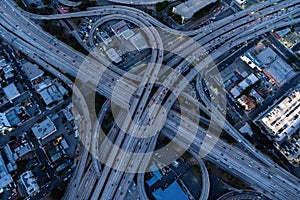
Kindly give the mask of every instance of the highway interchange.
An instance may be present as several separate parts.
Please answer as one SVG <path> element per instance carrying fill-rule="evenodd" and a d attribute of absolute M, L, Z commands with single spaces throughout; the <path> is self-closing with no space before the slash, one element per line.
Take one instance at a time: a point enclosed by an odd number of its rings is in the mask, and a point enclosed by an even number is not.
<path fill-rule="evenodd" d="M 250 10 L 242 11 L 231 17 L 233 21 L 226 19 L 227 23 L 221 26 L 216 22 L 214 30 L 207 27 L 187 33 L 191 36 L 197 34 L 194 38 L 203 46 L 199 50 L 196 45 L 191 47 L 189 41 L 181 45 L 176 49 L 185 60 L 176 67 L 179 72 L 187 63 L 194 63 L 195 68 L 191 69 L 184 79 L 190 81 L 210 63 L 222 54 L 235 46 L 271 30 L 299 22 L 298 16 L 299 12 L 298 1 L 284 1 L 284 7 L 288 8 L 290 3 L 291 8 L 279 14 L 275 12 L 283 7 L 279 4 L 273 6 L 274 1 L 265 1 L 272 9 L 263 9 L 266 5 L 259 4 L 261 11 L 249 16 Z M 240 140 L 242 144 L 256 156 L 259 155 L 259 162 L 249 157 L 239 149 L 230 146 L 219 140 L 207 157 L 209 159 L 226 169 L 237 174 L 254 188 L 262 192 L 267 196 L 279 199 L 291 199 L 299 197 L 298 187 L 299 183 L 297 179 L 254 150 L 232 126 L 225 122 L 228 134 L 233 134 L 235 139 Z M 48 68 L 54 67 L 75 76 L 85 57 L 59 41 L 55 46 L 47 41 L 52 36 L 44 32 L 26 17 L 22 15 L 12 3 L 7 1 L 1 1 L 2 17 L 11 20 L 1 22 L 1 31 L 2 37 L 6 37 L 14 46 L 35 59 L 40 58 L 39 64 Z M 98 92 L 111 99 L 112 90 L 117 79 L 119 85 L 123 85 L 121 94 L 114 93 L 113 102 L 118 105 L 127 105 L 129 101 L 124 94 L 132 94 L 139 87 L 135 84 L 140 80 L 148 81 L 135 75 L 121 76 L 115 72 L 106 68 L 104 63 L 100 64 L 88 58 L 91 70 L 85 70 L 84 73 L 80 73 L 82 80 L 91 81 L 98 85 L 99 75 L 102 75 L 100 80 L 101 88 L 97 87 Z M 134 175 L 121 172 L 115 173 L 111 170 L 104 168 L 97 188 L 93 191 L 93 198 L 100 198 L 100 193 L 102 199 L 121 198 L 128 187 L 125 180 L 131 180 Z M 151 18 L 146 18 L 133 9 L 121 8 L 100 7 L 99 9 L 73 14 L 46 16 L 31 15 L 31 18 L 56 19 L 64 17 L 68 18 L 81 16 L 106 15 L 119 14 L 133 17 L 138 16 L 138 20 L 149 26 L 148 22 L 158 25 L 157 21 Z M 152 47 L 153 57 L 157 65 L 144 74 L 150 83 L 156 81 L 163 57 L 160 53 L 163 48 L 156 33 L 152 33 L 156 41 Z M 146 111 L 133 116 L 146 120 L 148 98 L 151 92 L 146 92 L 141 99 L 136 98 L 129 109 L 137 108 Z M 183 128 L 182 137 L 176 142 L 185 146 L 184 141 L 189 141 L 190 137 L 188 137 L 190 128 L 197 127 L 196 125 L 188 127 L 182 124 Z M 124 139 L 124 134 L 118 134 L 117 141 L 127 145 L 133 143 L 130 148 L 138 147 L 138 140 Z M 159 104 L 165 95 L 160 95 L 164 88 L 159 88 L 151 104 Z M 166 97 L 164 109 L 170 110 L 175 100 L 173 96 Z M 168 118 L 165 125 L 170 131 L 161 131 L 166 135 L 172 134 L 173 127 L 171 123 L 173 119 Z M 172 85 L 176 76 L 175 72 L 170 74 L 162 85 Z M 179 86 L 173 86 L 173 92 L 179 95 L 186 85 L 180 82 Z M 151 138 L 150 146 L 145 145 L 140 151 L 144 151 L 148 148 L 154 150 L 156 138 Z M 123 130 L 134 130 L 137 126 L 129 126 L 130 122 L 124 121 Z M 197 137 L 190 149 L 193 150 L 193 146 L 202 147 L 200 137 Z M 112 187 L 102 188 L 104 183 L 117 182 Z M 270 12 L 271 17 L 265 18 L 261 21 L 256 19 Z M 197 62 L 197 59 L 211 51 L 210 56 Z M 274 183 L 285 182 L 281 188 L 275 188 Z M 294 15 L 294 20 L 285 21 L 288 15 Z M 216 39 L 221 46 L 214 50 L 216 43 L 212 41 Z M 177 30 L 164 29 L 168 32 L 178 34 Z M 172 56 L 169 63 L 178 64 Z M 144 87 L 137 92 L 144 93 Z M 236 157 L 244 158 L 245 161 L 236 159 Z M 151 83 L 146 90 L 151 91 Z M 205 135 L 206 131 L 201 131 L 201 136 Z M 129 158 L 124 162 L 130 164 Z M 137 85 L 145 85 L 145 81 Z M 222 153 L 225 159 L 220 159 Z M 9 8 L 13 12 L 7 12 Z M 137 164 L 132 168 L 138 168 Z M 145 139 L 144 143 L 150 142 Z M 162 121 L 158 117 L 157 121 Z M 273 174 L 271 179 L 269 174 Z M 13 31 L 16 27 L 17 31 Z M 63 62 L 65 66 L 61 66 Z M 178 121 L 172 122 L 176 124 Z"/>

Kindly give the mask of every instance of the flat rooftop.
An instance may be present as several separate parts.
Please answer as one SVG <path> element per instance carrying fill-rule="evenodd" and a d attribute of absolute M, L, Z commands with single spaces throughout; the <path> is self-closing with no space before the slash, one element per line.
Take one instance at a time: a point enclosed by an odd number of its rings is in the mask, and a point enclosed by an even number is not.
<path fill-rule="evenodd" d="M 153 193 L 153 196 L 158 200 L 187 200 L 189 199 L 188 196 L 183 190 L 180 186 L 177 181 L 174 181 L 173 183 L 164 190 L 163 190 L 160 188 Z"/>
<path fill-rule="evenodd" d="M 37 139 L 44 139 L 49 136 L 57 130 L 53 122 L 47 117 L 45 120 L 39 123 L 35 124 L 32 128 L 32 130 L 34 134 Z"/>
<path fill-rule="evenodd" d="M 119 35 L 118 32 L 123 28 L 128 25 L 127 24 L 124 20 L 122 20 L 118 22 L 112 25 L 111 24 L 111 29 L 115 34 Z"/>
<path fill-rule="evenodd" d="M 5 187 L 13 181 L 11 175 L 9 174 L 3 159 L 1 154 L 0 157 L 0 189 Z"/>
<path fill-rule="evenodd" d="M 271 134 L 277 137 L 279 139 L 275 139 L 279 141 L 280 141 L 286 137 L 294 133 L 295 129 L 296 131 L 300 124 L 300 116 L 299 118 L 300 110 L 300 93 L 298 90 L 294 90 L 294 91 L 290 93 L 288 97 L 284 98 L 281 102 L 262 117 L 261 121 L 264 126 L 269 130 L 270 130 Z"/>
<path fill-rule="evenodd" d="M 284 84 L 295 75 L 295 73 L 289 64 L 288 64 L 274 52 L 271 48 L 267 47 L 255 57 L 264 65 L 264 71 L 266 71 L 269 76 L 273 77 L 274 80 L 281 86 Z"/>
<path fill-rule="evenodd" d="M 241 5 L 246 3 L 248 1 L 246 0 L 235 0 L 237 3 Z"/>
<path fill-rule="evenodd" d="M 256 83 L 259 80 L 253 73 L 248 76 L 242 81 L 237 85 L 230 90 L 231 94 L 235 97 L 234 98 L 238 97 L 241 93 L 243 91 L 248 87 Z"/>
<path fill-rule="evenodd" d="M 120 63 L 122 60 L 122 59 L 116 51 L 115 49 L 111 48 L 107 50 L 106 53 L 110 60 L 111 60 L 116 63 Z"/>
<path fill-rule="evenodd" d="M 33 174 L 32 171 L 28 171 L 24 172 L 24 173 L 20 175 L 20 178 L 23 184 L 26 189 L 27 194 L 31 195 L 39 190 L 39 187 L 37 183 L 36 179 Z"/>
<path fill-rule="evenodd" d="M 129 39 L 130 41 L 135 47 L 138 51 L 140 51 L 144 49 L 148 48 L 147 41 L 146 43 L 145 39 L 141 33 L 140 32 L 138 33 L 137 34 L 133 36 Z"/>
<path fill-rule="evenodd" d="M 29 62 L 25 62 L 22 66 L 22 69 L 25 73 L 29 80 L 33 81 L 34 80 L 39 77 L 43 75 L 44 73 L 37 65 L 32 63 L 28 61 Z"/>
<path fill-rule="evenodd" d="M 218 0 L 189 0 L 185 2 L 180 4 L 173 8 L 173 12 L 181 16 L 182 18 L 189 19 L 193 16 L 196 12 L 212 3 L 216 2 Z"/>
<path fill-rule="evenodd" d="M 20 94 L 14 83 L 12 83 L 3 88 L 3 90 L 7 98 L 11 101 L 20 95 Z"/>

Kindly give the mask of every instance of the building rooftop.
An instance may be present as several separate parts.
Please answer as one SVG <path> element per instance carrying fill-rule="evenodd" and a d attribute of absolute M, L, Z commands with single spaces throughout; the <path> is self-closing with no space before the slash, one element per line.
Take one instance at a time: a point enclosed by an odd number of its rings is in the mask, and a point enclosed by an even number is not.
<path fill-rule="evenodd" d="M 20 146 L 15 149 L 14 148 L 15 155 L 14 153 L 14 158 L 15 160 L 18 159 L 18 158 L 23 156 L 31 151 L 32 149 L 29 143 L 27 143 L 25 144 Z"/>
<path fill-rule="evenodd" d="M 290 28 L 287 28 L 277 31 L 276 32 L 281 38 L 285 36 L 292 31 L 291 30 Z"/>
<path fill-rule="evenodd" d="M 97 32 L 96 34 L 98 38 L 99 37 L 106 45 L 113 40 L 111 38 L 107 33 L 108 32 L 100 32 L 102 33 Z"/>
<path fill-rule="evenodd" d="M 6 73 L 4 74 L 14 71 L 13 67 L 9 64 L 3 68 L 3 72 Z"/>
<path fill-rule="evenodd" d="M 255 89 L 251 89 L 250 93 L 248 94 L 255 98 L 257 104 L 258 103 L 262 103 L 264 100 L 262 96 L 257 92 L 256 91 Z"/>
<path fill-rule="evenodd" d="M 7 80 L 14 77 L 14 75 L 11 71 L 9 72 L 8 72 L 4 74 L 4 78 Z"/>
<path fill-rule="evenodd" d="M 54 101 L 48 92 L 46 88 L 44 91 L 43 89 L 40 93 L 41 96 L 45 104 L 48 105 L 50 104 Z"/>
<path fill-rule="evenodd" d="M 253 110 L 256 106 L 253 100 L 245 95 L 243 95 L 237 100 L 241 105 L 245 106 L 245 110 L 250 111 L 248 110 Z"/>
<path fill-rule="evenodd" d="M 13 152 L 12 152 L 10 147 L 7 143 L 5 146 L 4 144 L 4 148 L 5 154 L 7 158 L 9 163 L 7 165 L 7 169 L 10 171 L 16 170 L 17 168 L 17 164 L 16 166 L 15 160 L 13 156 Z"/>
<path fill-rule="evenodd" d="M 13 181 L 11 175 L 9 174 L 3 159 L 1 154 L 0 156 L 0 189 L 4 188 L 5 187 Z"/>
<path fill-rule="evenodd" d="M 69 147 L 69 145 L 67 141 L 65 140 L 67 139 L 62 139 L 61 144 L 61 145 L 63 148 L 64 149 L 68 149 Z"/>
<path fill-rule="evenodd" d="M 266 48 L 261 52 L 257 55 L 258 60 L 263 64 L 264 64 L 264 73 L 279 86 L 281 86 L 294 76 L 295 74 L 293 70 L 289 64 L 288 64 L 281 58 L 270 48 L 268 48 L 270 47 Z"/>
<path fill-rule="evenodd" d="M 17 113 L 15 109 L 13 109 L 9 111 L 6 113 L 6 116 L 8 120 L 11 125 L 16 125 L 20 123 L 21 122 L 20 118 L 19 118 Z"/>
<path fill-rule="evenodd" d="M 120 33 L 120 30 L 126 26 L 127 26 L 127 23 L 123 20 L 120 21 L 115 24 L 111 25 L 111 30 L 118 36 L 123 32 L 121 31 Z"/>
<path fill-rule="evenodd" d="M 57 85 L 50 85 L 50 86 L 40 91 L 39 93 L 47 106 L 52 103 L 56 101 L 59 101 L 63 99 L 63 96 L 59 89 L 55 86 Z"/>
<path fill-rule="evenodd" d="M 264 126 L 269 130 L 271 135 L 275 136 L 277 139 L 274 140 L 280 141 L 286 137 L 294 133 L 294 132 L 300 125 L 300 120 L 299 116 L 300 112 L 300 93 L 298 90 L 294 90 L 293 92 L 289 94 L 289 96 L 283 99 L 278 105 L 274 107 L 267 113 L 262 117 L 261 121 Z"/>
<path fill-rule="evenodd" d="M 260 64 L 255 58 L 252 54 L 251 52 L 247 52 L 246 54 L 245 52 L 245 55 L 240 56 L 241 60 L 242 60 L 252 68 L 254 69 L 255 68 L 259 69 L 261 72 Z"/>
<path fill-rule="evenodd" d="M 154 197 L 158 200 L 189 200 L 188 196 L 183 190 L 180 186 L 177 181 L 174 181 L 171 185 L 164 190 L 163 190 L 160 188 L 154 192 L 152 193 Z"/>
<path fill-rule="evenodd" d="M 29 80 L 32 81 L 36 79 L 37 78 L 41 77 L 44 73 L 36 64 L 32 64 L 31 62 L 25 62 L 24 64 L 23 62 L 22 68 Z"/>
<path fill-rule="evenodd" d="M 127 40 L 133 36 L 134 35 L 134 31 L 133 31 L 126 26 L 123 32 L 122 33 L 123 38 Z"/>
<path fill-rule="evenodd" d="M 5 57 L 1 55 L 0 58 L 0 70 L 3 66 L 4 68 L 7 64 Z"/>
<path fill-rule="evenodd" d="M 245 123 L 239 130 L 241 133 L 246 134 L 246 133 L 251 136 L 253 135 L 253 132 L 250 126 L 246 121 Z"/>
<path fill-rule="evenodd" d="M 246 0 L 235 0 L 237 3 L 241 5 L 246 3 L 248 1 Z"/>
<path fill-rule="evenodd" d="M 51 156 L 52 163 L 53 162 L 54 162 L 58 160 L 60 157 L 61 159 L 62 154 L 59 152 L 57 152 L 57 153 Z"/>
<path fill-rule="evenodd" d="M 22 182 L 22 183 L 24 186 L 28 195 L 31 195 L 38 191 L 39 191 L 39 187 L 37 183 L 36 179 L 33 174 L 32 171 L 27 171 L 22 174 L 21 174 L 20 178 Z"/>
<path fill-rule="evenodd" d="M 40 91 L 51 85 L 52 85 L 52 83 L 51 79 L 47 78 L 46 79 L 35 85 L 35 89 L 38 91 Z"/>
<path fill-rule="evenodd" d="M 243 91 L 248 87 L 256 83 L 259 80 L 253 73 L 248 76 L 242 81 L 237 85 L 231 89 L 231 93 L 234 97 L 234 98 L 238 97 L 241 93 Z"/>
<path fill-rule="evenodd" d="M 68 121 L 72 121 L 74 119 L 73 115 L 70 110 L 71 109 L 65 108 L 67 109 L 63 109 L 63 112 L 65 116 Z"/>
<path fill-rule="evenodd" d="M 58 172 L 59 172 L 65 169 L 68 165 L 67 163 L 63 163 L 57 167 L 56 170 Z"/>
<path fill-rule="evenodd" d="M 7 98 L 11 101 L 20 95 L 20 94 L 14 83 L 12 83 L 7 86 L 3 88 L 3 90 Z"/>
<path fill-rule="evenodd" d="M 153 173 L 153 177 L 147 181 L 148 186 L 150 187 L 159 180 L 163 177 L 156 165 L 153 163 L 150 167 L 150 168 Z"/>
<path fill-rule="evenodd" d="M 5 113 L 0 113 L 0 129 L 1 131 L 5 130 L 10 127 L 11 127 L 11 125 L 6 116 Z"/>
<path fill-rule="evenodd" d="M 116 51 L 115 49 L 111 48 L 107 50 L 106 53 L 110 60 L 111 60 L 116 63 L 120 63 L 122 60 L 122 59 Z"/>
<path fill-rule="evenodd" d="M 34 134 L 37 139 L 44 139 L 49 136 L 57 130 L 53 122 L 47 117 L 45 120 L 40 123 L 35 124 L 32 128 L 32 130 Z"/>
<path fill-rule="evenodd" d="M 57 83 L 55 84 L 59 91 L 62 95 L 68 94 L 68 90 L 59 83 Z"/>
<path fill-rule="evenodd" d="M 215 2 L 218 0 L 189 0 L 185 2 L 180 4 L 173 8 L 173 12 L 179 15 L 183 18 L 186 19 L 190 19 L 196 12 L 210 4 Z"/>
<path fill-rule="evenodd" d="M 140 51 L 144 49 L 148 48 L 147 42 L 145 40 L 142 34 L 140 32 L 138 33 L 137 34 L 133 36 L 129 39 L 130 41 L 135 47 L 138 51 Z"/>

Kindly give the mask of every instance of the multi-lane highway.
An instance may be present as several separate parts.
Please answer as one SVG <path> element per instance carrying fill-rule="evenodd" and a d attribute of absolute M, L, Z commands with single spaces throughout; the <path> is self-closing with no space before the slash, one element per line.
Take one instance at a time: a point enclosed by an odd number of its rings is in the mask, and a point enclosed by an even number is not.
<path fill-rule="evenodd" d="M 292 7 L 282 12 L 277 12 L 283 7 L 272 3 L 279 1 L 267 1 L 262 4 L 258 4 L 257 9 L 260 9 L 253 18 L 249 9 L 231 16 L 232 21 L 223 22 L 225 28 L 217 23 L 203 29 L 199 29 L 188 34 L 200 34 L 195 37 L 206 38 L 201 40 L 203 48 L 200 49 L 195 46 L 191 48 L 178 47 L 180 54 L 188 56 L 184 61 L 175 68 L 180 72 L 187 63 L 194 63 L 195 67 L 186 75 L 185 79 L 191 80 L 210 63 L 225 52 L 237 45 L 267 31 L 299 22 L 297 15 L 299 10 L 297 6 L 298 1 L 285 1 L 284 7 Z M 65 72 L 67 72 L 74 76 L 85 57 L 62 43 L 58 42 L 55 46 L 46 40 L 52 37 L 44 32 L 27 18 L 10 2 L 3 1 L 1 16 L 9 21 L 1 20 L 1 36 L 6 38 L 10 41 L 14 40 L 13 45 L 29 56 L 34 58 L 38 57 L 42 66 L 52 65 Z M 122 94 L 114 93 L 114 103 L 121 105 L 129 101 L 124 94 L 132 94 L 134 90 L 139 87 L 130 80 L 123 78 L 121 80 L 119 74 L 104 67 L 105 63 L 101 65 L 92 59 L 87 59 L 88 69 L 81 73 L 81 80 L 90 81 L 94 81 L 94 85 L 98 85 L 99 76 L 102 75 L 100 81 L 101 86 L 96 89 L 110 99 L 116 80 L 120 80 L 122 86 Z M 89 16 L 100 14 L 105 16 L 104 10 L 109 15 L 116 12 L 134 17 L 141 21 L 149 21 L 154 24 L 169 32 L 179 34 L 175 31 L 162 25 L 152 18 L 146 19 L 144 14 L 132 9 L 118 7 L 105 7 L 102 11 L 93 10 Z M 101 198 L 106 199 L 116 197 L 122 197 L 122 192 L 116 192 L 122 190 L 126 187 L 120 189 L 119 184 L 133 176 L 121 172 L 114 175 L 113 170 L 109 170 L 108 176 L 103 176 L 103 181 L 117 182 L 105 191 Z M 136 113 L 135 119 L 139 121 L 138 119 L 148 120 L 146 116 L 149 109 L 144 109 L 147 105 L 147 100 L 151 92 L 147 92 L 142 97 L 142 99 L 136 99 L 133 104 L 132 108 L 141 108 L 147 112 L 143 112 Z M 127 149 L 133 150 L 138 146 L 138 142 L 122 135 L 115 139 L 124 144 Z M 160 103 L 167 96 L 163 92 L 164 88 L 160 88 L 157 92 L 154 99 L 150 104 Z M 56 15 L 44 17 L 50 19 L 64 18 L 87 15 L 88 13 L 81 12 L 76 14 Z M 175 72 L 168 75 L 163 84 L 168 85 L 175 83 L 178 78 Z M 152 76 L 155 81 L 159 68 L 159 64 L 154 68 L 154 73 L 151 68 L 146 74 L 154 74 L 148 78 L 149 82 Z M 173 89 L 174 94 L 179 94 L 186 85 L 182 82 Z M 167 111 L 171 108 L 175 100 L 170 97 L 164 102 L 168 102 L 164 106 Z M 147 149 L 146 146 L 139 151 L 143 152 L 154 148 L 156 139 L 154 137 Z M 126 122 L 122 130 L 136 130 L 136 126 L 129 126 L 129 122 Z M 267 187 L 267 195 L 282 198 L 282 194 L 275 194 Z M 100 189 L 94 191 L 93 197 L 97 198 L 102 190 Z M 290 192 L 289 197 L 297 197 L 298 191 Z M 295 20 L 285 21 L 288 15 L 293 15 Z M 209 59 L 204 57 L 207 51 L 212 52 Z M 130 165 L 130 158 L 121 160 Z M 141 78 L 135 76 L 131 78 L 135 81 L 141 80 Z M 163 57 L 157 57 L 157 63 L 161 63 Z M 230 171 L 228 165 L 219 164 Z M 214 148 L 212 152 L 217 156 L 218 152 Z M 41 16 L 31 15 L 32 18 L 41 18 Z M 158 51 L 163 50 L 163 46 L 157 47 Z M 217 44 L 223 44 L 214 51 Z M 260 180 L 248 179 L 254 183 Z M 189 49 L 195 50 L 190 56 Z M 293 182 L 293 187 L 297 186 L 297 182 Z M 227 160 L 231 161 L 232 157 L 228 156 Z M 210 38 L 216 33 L 215 39 Z M 127 144 L 133 144 L 130 149 Z M 265 6 L 270 9 L 262 10 Z M 139 90 L 144 94 L 144 89 Z M 264 20 L 256 20 L 261 17 Z M 151 89 L 151 85 L 145 88 Z M 63 62 L 65 67 L 60 66 Z M 139 167 L 134 164 L 133 168 Z M 268 28 L 266 25 L 272 23 Z M 216 32 L 223 29 L 223 32 Z M 164 122 L 164 120 L 156 119 L 157 120 Z M 157 37 L 155 41 L 160 41 Z M 162 109 L 157 109 L 158 113 Z M 230 135 L 232 130 L 229 129 Z M 296 179 L 291 176 L 291 179 Z M 264 17 L 266 15 L 271 17 Z M 13 31 L 17 28 L 16 32 Z"/>
<path fill-rule="evenodd" d="M 131 1 L 125 0 L 109 0 L 109 1 L 117 3 L 125 4 L 138 5 L 150 5 L 165 1 L 166 0 L 129 0 Z M 171 1 L 175 1 L 173 0 L 167 0 L 171 2 Z"/>
<path fill-rule="evenodd" d="M 122 184 L 121 184 L 122 186 L 124 185 Z"/>
<path fill-rule="evenodd" d="M 251 190 L 239 190 L 237 191 L 232 191 L 225 194 L 218 198 L 217 200 L 246 200 L 257 199 L 266 200 L 268 199 L 255 191 Z"/>
<path fill-rule="evenodd" d="M 284 176 L 277 173 L 275 168 L 273 168 L 263 165 L 259 162 L 252 158 L 241 150 L 233 146 L 227 144 L 221 140 L 219 140 L 210 153 L 205 157 L 220 166 L 227 168 L 228 171 L 237 176 L 246 182 L 258 191 L 262 193 L 272 199 L 296 199 L 299 195 L 299 187 L 298 189 L 299 181 L 294 177 Z M 198 152 L 197 147 L 201 146 L 203 141 L 202 141 L 201 137 L 206 130 L 199 130 L 199 137 L 196 137 L 193 144 L 190 149 L 193 151 Z M 167 120 L 166 124 L 166 128 L 162 133 L 172 138 L 173 136 L 172 130 L 174 129 L 174 123 L 176 123 L 176 119 L 170 118 L 174 122 L 173 124 Z M 178 133 L 181 137 L 179 136 L 178 144 L 184 145 L 184 140 L 180 139 L 191 133 L 187 126 L 187 129 L 181 129 L 182 132 Z M 211 134 L 209 138 L 211 143 L 216 139 L 214 135 Z M 279 183 L 285 184 L 277 187 Z"/>

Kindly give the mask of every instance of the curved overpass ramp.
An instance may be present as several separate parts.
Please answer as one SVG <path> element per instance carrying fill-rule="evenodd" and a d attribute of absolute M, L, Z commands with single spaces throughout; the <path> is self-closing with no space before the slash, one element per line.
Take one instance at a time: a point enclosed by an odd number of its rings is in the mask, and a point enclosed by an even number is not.
<path fill-rule="evenodd" d="M 265 200 L 269 200 L 268 198 L 257 192 L 252 190 L 242 190 L 238 191 L 232 191 L 225 194 L 218 198 L 217 200 L 252 200 L 256 199 Z"/>
<path fill-rule="evenodd" d="M 165 1 L 166 0 L 108 0 L 111 2 L 124 4 L 139 5 L 149 5 L 154 4 Z M 172 2 L 170 1 L 176 1 L 174 0 L 168 0 L 168 1 Z"/>

